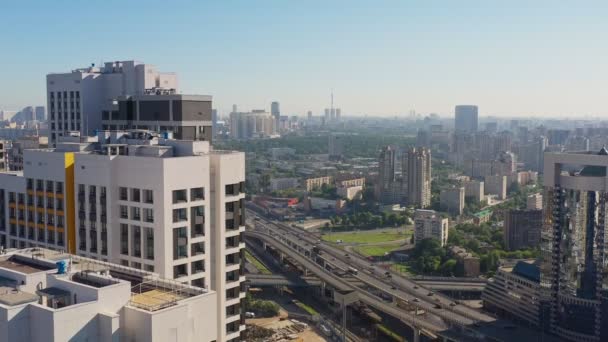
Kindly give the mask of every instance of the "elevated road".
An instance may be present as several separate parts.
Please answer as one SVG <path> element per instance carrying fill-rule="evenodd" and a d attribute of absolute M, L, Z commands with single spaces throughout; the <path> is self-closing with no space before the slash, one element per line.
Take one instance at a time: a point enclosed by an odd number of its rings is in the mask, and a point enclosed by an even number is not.
<path fill-rule="evenodd" d="M 519 326 L 513 327 L 513 323 L 497 319 L 487 314 L 463 305 L 455 304 L 450 298 L 434 293 L 431 289 L 391 271 L 387 271 L 356 255 L 347 254 L 342 250 L 319 240 L 314 234 L 276 222 L 272 222 L 256 216 L 250 212 L 251 217 L 256 219 L 247 226 L 255 228 L 247 231 L 245 235 L 257 238 L 279 250 L 319 277 L 321 281 L 339 290 L 357 290 L 360 300 L 377 309 L 399 319 L 408 325 L 423 332 L 429 332 L 429 336 L 437 335 L 456 341 L 538 341 L 538 335 L 535 331 Z M 357 286 L 336 275 L 332 270 L 348 271 L 350 267 L 358 269 L 352 276 L 366 286 Z M 398 302 L 418 307 L 426 312 L 423 318 L 396 305 Z M 393 298 L 394 302 L 388 303 L 372 293 L 371 288 Z"/>

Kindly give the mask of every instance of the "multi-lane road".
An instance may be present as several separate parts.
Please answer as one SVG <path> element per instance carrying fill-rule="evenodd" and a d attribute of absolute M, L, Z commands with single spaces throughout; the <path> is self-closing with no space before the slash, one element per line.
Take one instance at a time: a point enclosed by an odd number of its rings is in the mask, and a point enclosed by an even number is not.
<path fill-rule="evenodd" d="M 536 340 L 537 335 L 534 331 L 521 327 L 514 328 L 512 323 L 499 320 L 492 316 L 466 306 L 457 304 L 452 300 L 394 272 L 384 269 L 357 255 L 347 253 L 343 250 L 319 240 L 317 236 L 306 231 L 277 222 L 270 221 L 249 210 L 249 228 L 248 235 L 263 240 L 287 255 L 318 276 L 323 281 L 338 289 L 351 289 L 357 291 L 360 300 L 384 312 L 400 319 L 408 325 L 420 330 L 430 336 L 444 336 L 456 340 L 483 340 L 506 341 L 517 339 L 522 342 Z M 351 270 L 350 277 L 355 277 L 363 286 L 357 286 L 332 272 L 337 269 L 344 271 Z M 425 314 L 421 316 L 400 307 L 396 303 L 406 303 L 410 307 L 416 307 L 420 310 L 424 310 Z M 393 302 L 387 302 L 373 293 L 383 293 L 384 297 L 394 298 Z M 357 272 L 352 272 L 353 267 Z"/>

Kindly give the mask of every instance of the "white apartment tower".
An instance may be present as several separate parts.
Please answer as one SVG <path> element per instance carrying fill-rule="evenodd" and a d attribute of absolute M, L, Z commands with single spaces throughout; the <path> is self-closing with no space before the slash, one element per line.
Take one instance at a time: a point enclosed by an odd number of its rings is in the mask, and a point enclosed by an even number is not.
<path fill-rule="evenodd" d="M 433 238 L 439 240 L 442 246 L 447 244 L 449 224 L 447 218 L 443 218 L 436 212 L 433 210 L 418 209 L 415 211 L 414 222 L 415 227 L 414 236 L 415 243 L 418 243 L 422 240 L 428 238 Z"/>
<path fill-rule="evenodd" d="M 61 137 L 54 149 L 25 150 L 23 172 L 0 173 L 0 244 L 9 247 L 46 247 L 156 273 L 184 284 L 211 289 L 217 292 L 216 306 L 218 341 L 238 341 L 245 326 L 241 321 L 241 301 L 245 295 L 242 284 L 244 280 L 241 265 L 244 246 L 240 235 L 244 230 L 244 190 L 245 160 L 243 152 L 213 151 L 207 141 L 172 140 L 149 131 L 99 131 L 96 137 Z"/>
<path fill-rule="evenodd" d="M 107 62 L 101 67 L 94 66 L 76 69 L 66 73 L 52 73 L 47 75 L 47 104 L 51 146 L 56 142 L 58 137 L 62 136 L 71 131 L 77 131 L 84 135 L 90 135 L 96 130 L 101 128 L 101 114 L 103 110 L 112 111 L 115 105 L 114 101 L 120 96 L 141 95 L 148 93 L 170 92 L 175 93 L 178 87 L 178 81 L 176 73 L 164 73 L 158 72 L 155 66 L 136 61 L 118 61 L 114 62 Z"/>

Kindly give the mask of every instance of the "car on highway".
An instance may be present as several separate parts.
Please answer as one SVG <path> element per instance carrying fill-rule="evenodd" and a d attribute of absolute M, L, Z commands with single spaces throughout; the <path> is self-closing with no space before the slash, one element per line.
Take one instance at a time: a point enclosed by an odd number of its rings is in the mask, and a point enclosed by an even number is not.
<path fill-rule="evenodd" d="M 413 301 L 415 302 L 419 302 L 419 299 L 418 298 L 414 298 Z"/>
<path fill-rule="evenodd" d="M 431 291 L 429 292 L 428 292 L 427 296 L 432 296 L 435 294 Z"/>

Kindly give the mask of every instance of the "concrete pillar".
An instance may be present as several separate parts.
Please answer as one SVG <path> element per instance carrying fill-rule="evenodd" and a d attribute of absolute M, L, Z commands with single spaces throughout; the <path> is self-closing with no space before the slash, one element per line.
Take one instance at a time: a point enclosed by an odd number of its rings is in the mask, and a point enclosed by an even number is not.
<path fill-rule="evenodd" d="M 413 327 L 413 341 L 416 342 L 420 342 L 420 330 L 417 328 Z"/>

